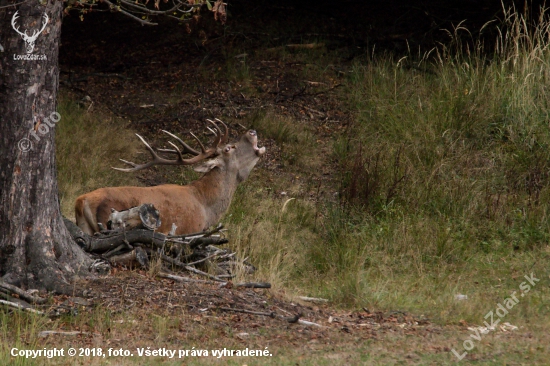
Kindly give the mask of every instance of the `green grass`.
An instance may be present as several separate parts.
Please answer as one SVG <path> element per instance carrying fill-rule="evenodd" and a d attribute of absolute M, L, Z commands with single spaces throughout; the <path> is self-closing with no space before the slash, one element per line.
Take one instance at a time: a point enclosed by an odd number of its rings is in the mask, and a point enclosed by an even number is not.
<path fill-rule="evenodd" d="M 368 260 L 359 260 L 369 274 L 369 290 L 356 292 L 356 303 L 375 298 L 374 304 L 428 310 L 431 306 L 452 307 L 452 292 L 472 293 L 492 302 L 499 291 L 492 288 L 499 280 L 532 270 L 547 278 L 545 266 L 536 259 L 547 255 L 550 228 L 547 221 L 548 175 L 550 164 L 547 93 L 545 87 L 549 79 L 545 67 L 550 57 L 541 44 L 520 45 L 521 55 L 511 55 L 506 50 L 497 52 L 490 60 L 480 52 L 458 57 L 443 49 L 436 61 L 420 63 L 421 69 L 404 67 L 408 61 L 384 56 L 355 66 L 349 80 L 350 108 L 356 111 L 357 119 L 346 141 L 335 144 L 335 156 L 341 163 L 342 205 L 336 209 L 351 217 L 343 220 L 354 227 L 351 231 L 340 224 L 338 247 L 349 241 L 350 232 L 359 236 L 354 242 L 363 241 Z M 387 283 L 372 293 L 373 276 Z M 420 301 L 408 293 L 412 289 L 425 301 Z M 469 313 L 454 311 L 453 320 Z M 519 42 L 520 38 L 511 37 L 508 42 Z M 476 309 L 470 313 L 473 318 L 480 310 Z M 473 286 L 483 282 L 486 287 Z"/>
<path fill-rule="evenodd" d="M 299 197 L 282 211 L 284 199 L 274 197 L 259 184 L 251 183 L 239 190 L 232 206 L 232 223 L 237 226 L 237 243 L 260 267 L 258 276 L 275 282 L 287 292 L 328 297 L 341 306 L 404 310 L 424 314 L 441 323 L 465 321 L 481 324 L 485 314 L 519 287 L 524 275 L 532 273 L 542 280 L 507 316 L 507 321 L 523 324 L 549 315 L 548 271 L 545 263 L 549 255 L 550 228 L 548 218 L 550 157 L 549 98 L 547 88 L 549 77 L 548 24 L 545 19 L 534 32 L 524 29 L 522 19 L 509 14 L 509 23 L 493 54 L 488 55 L 479 44 L 467 53 L 456 52 L 467 47 L 457 37 L 449 47 L 434 50 L 429 57 L 395 59 L 389 55 L 376 55 L 354 65 L 341 96 L 356 118 L 346 133 L 334 139 L 333 158 L 338 161 L 340 202 L 311 203 Z M 283 146 L 300 146 L 297 137 L 306 130 L 293 123 L 263 115 L 257 123 L 260 134 L 267 135 Z M 287 183 L 274 180 L 272 191 L 284 190 Z M 469 299 L 460 303 L 454 299 L 456 294 L 467 294 Z M 305 158 L 299 169 L 314 169 Z"/>

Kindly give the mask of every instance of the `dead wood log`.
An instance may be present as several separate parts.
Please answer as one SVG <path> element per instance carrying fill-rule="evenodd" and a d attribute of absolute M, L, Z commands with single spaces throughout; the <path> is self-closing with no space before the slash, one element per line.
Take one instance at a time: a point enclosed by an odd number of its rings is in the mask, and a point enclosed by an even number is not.
<path fill-rule="evenodd" d="M 162 247 L 166 240 L 166 235 L 145 229 L 135 229 L 126 232 L 114 231 L 108 234 L 102 234 L 90 237 L 84 250 L 91 252 L 101 253 L 111 249 L 113 249 L 126 242 L 130 244 L 137 243 L 150 244 L 155 247 Z"/>
<path fill-rule="evenodd" d="M 151 230 L 155 230 L 159 228 L 161 224 L 161 221 L 159 211 L 155 208 L 153 204 L 146 203 L 123 211 L 117 211 L 113 208 L 107 224 L 109 230 L 123 229 L 128 230 L 136 228 L 145 228 Z"/>
<path fill-rule="evenodd" d="M 117 248 L 117 247 L 126 243 L 130 244 L 137 243 L 152 244 L 156 246 L 161 246 L 165 243 L 166 237 L 164 234 L 144 229 L 140 229 L 125 231 L 118 230 L 108 231 L 91 236 L 83 232 L 78 226 L 68 219 L 64 218 L 64 221 L 67 228 L 72 237 L 82 249 L 88 252 L 101 253 Z"/>
<path fill-rule="evenodd" d="M 136 243 L 151 244 L 153 247 L 162 248 L 166 241 L 175 242 L 179 244 L 189 245 L 192 248 L 213 244 L 221 245 L 229 242 L 226 238 L 219 236 L 207 236 L 219 230 L 223 226 L 219 226 L 214 230 L 201 233 L 195 233 L 187 235 L 169 236 L 146 229 L 134 229 L 125 231 L 119 230 L 104 231 L 93 236 L 84 233 L 78 226 L 68 219 L 64 219 L 65 224 L 72 237 L 79 245 L 84 250 L 88 252 L 101 253 L 114 249 L 125 243 L 131 244 Z M 202 238 L 198 235 L 204 235 Z"/>

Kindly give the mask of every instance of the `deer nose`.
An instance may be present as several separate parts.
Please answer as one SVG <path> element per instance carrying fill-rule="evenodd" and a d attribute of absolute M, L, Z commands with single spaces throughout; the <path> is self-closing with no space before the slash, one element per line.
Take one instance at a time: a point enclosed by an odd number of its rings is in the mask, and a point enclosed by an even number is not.
<path fill-rule="evenodd" d="M 249 133 L 250 135 L 255 136 L 257 135 L 256 131 L 254 130 L 250 130 Z"/>

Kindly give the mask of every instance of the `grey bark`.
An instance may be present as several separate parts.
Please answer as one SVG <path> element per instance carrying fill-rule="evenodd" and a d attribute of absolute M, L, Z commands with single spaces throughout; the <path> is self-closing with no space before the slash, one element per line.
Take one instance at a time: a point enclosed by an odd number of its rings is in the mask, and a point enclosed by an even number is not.
<path fill-rule="evenodd" d="M 55 159 L 55 123 L 46 119 L 55 111 L 59 77 L 58 54 L 61 26 L 62 2 L 58 0 L 34 1 L 0 0 L 0 41 L 4 49 L 0 54 L 0 276 L 3 282 L 25 288 L 35 288 L 64 293 L 72 291 L 71 282 L 75 277 L 88 275 L 90 260 L 72 240 L 63 222 L 59 206 Z M 44 55 L 45 60 L 21 60 L 13 55 L 27 55 L 24 39 L 12 28 L 11 19 L 18 10 L 17 26 L 29 35 L 42 26 L 44 12 L 48 15 L 49 21 L 44 31 L 37 37 L 33 55 Z"/>

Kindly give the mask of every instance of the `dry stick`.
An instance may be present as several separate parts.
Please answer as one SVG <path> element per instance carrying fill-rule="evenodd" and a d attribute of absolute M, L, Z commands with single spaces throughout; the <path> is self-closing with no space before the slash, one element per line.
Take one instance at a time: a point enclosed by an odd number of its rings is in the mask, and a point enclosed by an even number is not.
<path fill-rule="evenodd" d="M 15 294 L 19 295 L 19 297 L 28 302 L 38 304 L 43 304 L 47 302 L 47 299 L 33 296 L 18 287 L 8 284 L 4 282 L 0 281 L 0 287 L 10 291 Z"/>
<path fill-rule="evenodd" d="M 300 314 L 296 315 L 292 317 L 285 317 L 277 314 L 273 312 L 272 313 L 251 311 L 244 309 L 237 309 L 221 307 L 216 308 L 224 311 L 228 311 L 237 312 L 255 315 L 267 316 L 273 318 L 278 318 L 285 321 L 289 323 L 296 323 L 307 326 L 313 326 L 321 328 L 325 327 L 316 323 L 303 320 L 300 319 Z"/>
<path fill-rule="evenodd" d="M 169 263 L 185 269 L 193 273 L 208 277 L 210 279 L 219 282 L 225 282 L 224 280 L 216 276 L 214 276 L 190 266 L 177 260 L 167 256 L 163 254 L 160 254 L 161 259 L 166 261 Z"/>
<path fill-rule="evenodd" d="M 0 300 L 0 304 L 4 304 L 5 305 L 23 310 L 37 314 L 41 315 L 45 314 L 42 311 L 36 310 L 32 308 L 28 307 L 15 303 L 3 300 Z"/>
<path fill-rule="evenodd" d="M 260 283 L 248 282 L 246 283 L 239 283 L 235 285 L 236 287 L 255 288 L 271 288 L 271 284 L 269 283 Z"/>
<path fill-rule="evenodd" d="M 220 287 L 223 287 L 227 285 L 227 282 L 220 282 L 205 280 L 201 280 L 195 279 L 188 277 L 179 276 L 161 272 L 156 276 L 163 278 L 171 279 L 175 281 L 182 282 L 204 283 L 207 284 L 219 284 Z M 239 283 L 235 285 L 235 287 L 256 288 L 271 288 L 271 283 L 257 283 L 249 282 L 247 283 Z"/>
<path fill-rule="evenodd" d="M 325 303 L 329 301 L 328 299 L 320 298 L 309 297 L 303 296 L 298 296 L 299 299 L 303 301 L 318 303 Z"/>
<path fill-rule="evenodd" d="M 319 328 L 323 328 L 325 327 L 321 325 L 316 323 L 307 321 L 300 319 L 297 320 L 298 324 L 309 326 L 314 326 Z"/>
<path fill-rule="evenodd" d="M 220 245 L 223 244 L 228 243 L 228 240 L 224 238 L 212 236 L 213 237 L 203 237 L 197 238 L 190 240 L 188 246 L 192 249 L 193 249 L 201 245 L 205 246 L 207 245 L 216 244 Z"/>
<path fill-rule="evenodd" d="M 196 283 L 213 284 L 217 284 L 219 283 L 215 281 L 203 280 L 195 279 L 187 277 L 179 276 L 165 273 L 161 272 L 156 276 L 163 278 L 165 278 L 180 282 L 191 282 Z"/>
<path fill-rule="evenodd" d="M 207 260 L 215 257 L 220 253 L 216 252 L 215 253 L 202 259 L 198 260 L 194 262 L 189 263 L 186 265 L 193 265 L 207 261 Z"/>
<path fill-rule="evenodd" d="M 189 234 L 173 236 L 173 237 L 169 235 L 166 239 L 178 238 L 189 239 L 193 239 L 197 237 L 207 237 L 213 234 L 222 230 L 224 226 L 220 223 L 217 227 L 212 229 L 212 230 L 193 233 Z"/>

